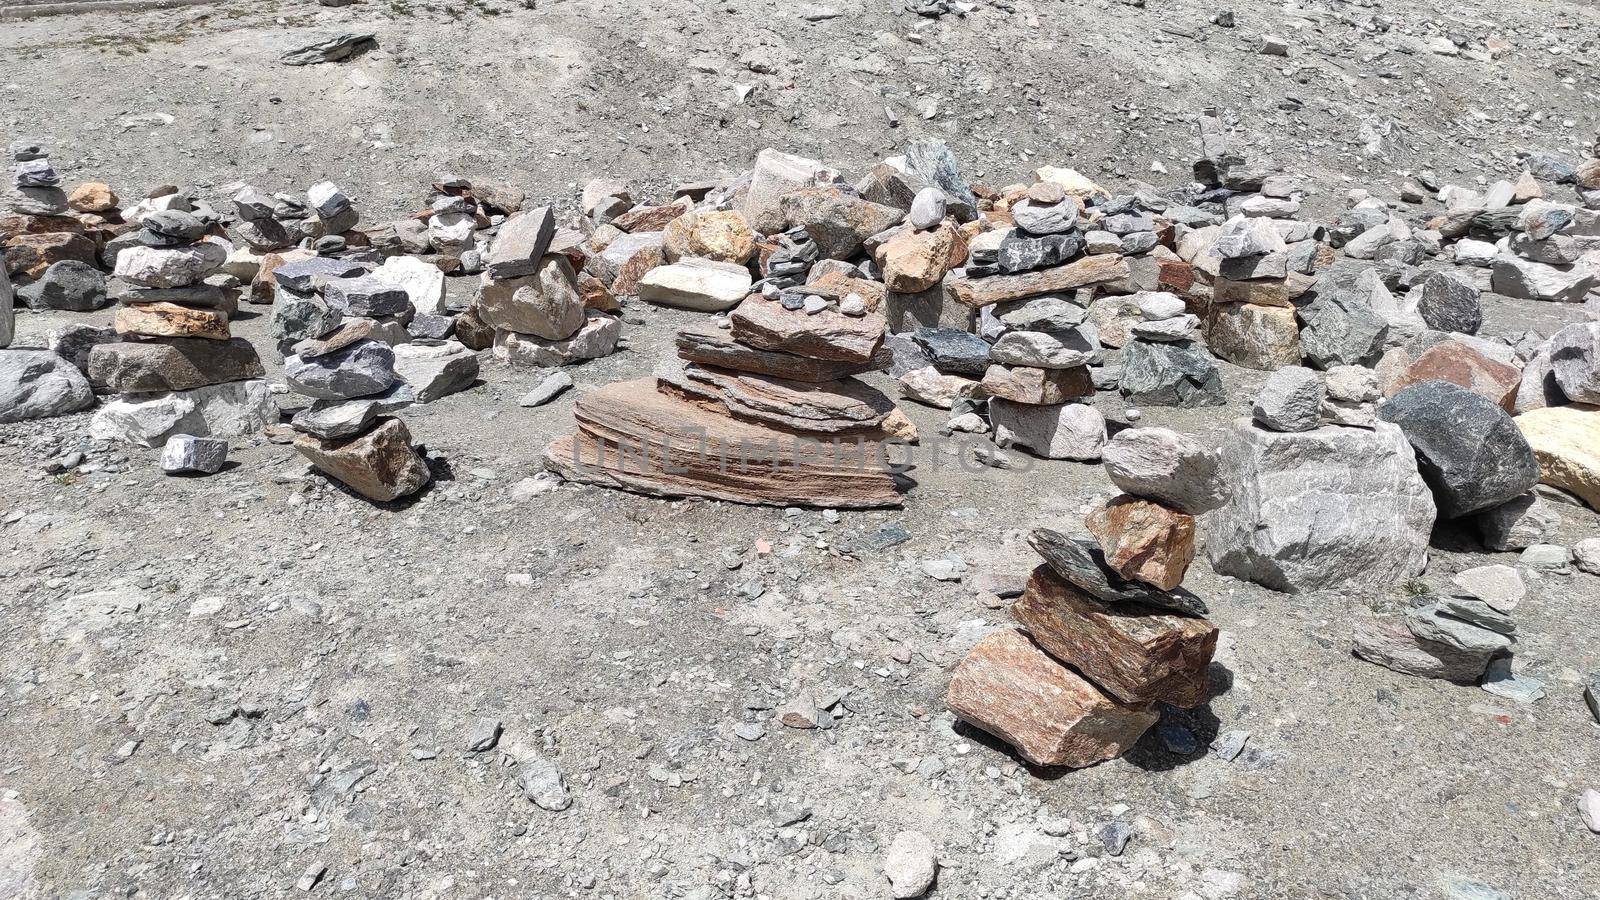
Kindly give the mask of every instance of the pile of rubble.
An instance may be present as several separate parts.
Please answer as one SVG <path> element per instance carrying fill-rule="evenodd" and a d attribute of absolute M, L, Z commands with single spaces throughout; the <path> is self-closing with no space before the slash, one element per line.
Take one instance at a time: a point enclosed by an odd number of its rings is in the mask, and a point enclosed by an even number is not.
<path fill-rule="evenodd" d="M 576 233 L 564 229 L 560 245 L 551 244 L 557 233 L 553 211 L 546 206 L 514 216 L 502 225 L 488 255 L 474 309 L 475 318 L 494 330 L 494 356 L 514 366 L 557 367 L 607 356 L 616 350 L 621 331 L 621 320 L 606 311 L 610 295 L 601 284 L 586 293 L 569 252 L 577 254 L 579 266 L 586 258 L 576 245 Z"/>
<path fill-rule="evenodd" d="M 1208 700 L 1209 669 L 1219 631 L 1204 618 L 1205 604 L 1179 587 L 1195 554 L 1195 516 L 1215 508 L 1227 496 L 1215 454 L 1169 429 L 1123 430 L 1105 449 L 1105 469 L 1123 493 L 1091 508 L 1084 523 L 1095 540 L 1071 538 L 1047 529 L 1035 529 L 1029 541 L 1047 563 L 1035 568 L 1011 613 L 1024 630 L 1002 629 L 983 638 L 955 668 L 946 702 L 961 719 L 1004 740 L 1034 765 L 1080 768 L 1123 754 L 1158 720 L 1157 701 L 1188 710 Z"/>

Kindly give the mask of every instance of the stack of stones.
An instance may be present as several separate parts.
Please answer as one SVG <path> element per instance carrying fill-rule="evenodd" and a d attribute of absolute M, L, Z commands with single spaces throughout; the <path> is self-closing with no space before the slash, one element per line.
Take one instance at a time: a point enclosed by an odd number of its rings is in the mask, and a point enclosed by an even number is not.
<path fill-rule="evenodd" d="M 112 324 L 121 341 L 94 345 L 88 355 L 88 378 L 98 389 L 122 395 L 98 412 L 90 428 L 95 437 L 120 439 L 147 446 L 159 446 L 175 433 L 233 438 L 260 430 L 268 421 L 274 408 L 267 393 L 261 360 L 250 342 L 230 334 L 229 318 L 238 300 L 228 291 L 206 281 L 228 257 L 226 245 L 207 236 L 207 226 L 192 213 L 172 209 L 145 214 L 135 240 L 117 251 L 115 275 L 130 287 L 116 294 L 121 305 Z"/>
<path fill-rule="evenodd" d="M 1516 568 L 1496 565 L 1459 573 L 1449 594 L 1408 608 L 1400 617 L 1360 614 L 1353 629 L 1353 652 L 1361 658 L 1405 674 L 1471 684 L 1478 681 L 1496 658 L 1506 657 L 1507 665 L 1515 643 L 1516 626 L 1511 615 L 1526 591 Z"/>
<path fill-rule="evenodd" d="M 412 403 L 416 394 L 395 372 L 395 350 L 386 342 L 371 338 L 373 319 L 355 318 L 341 323 L 319 337 L 296 342 L 285 361 L 284 372 L 289 388 L 316 401 L 293 417 L 290 424 L 297 432 L 293 446 L 319 469 L 368 499 L 385 503 L 417 492 L 428 483 L 430 476 L 426 462 L 414 448 L 408 427 L 392 415 Z"/>
<path fill-rule="evenodd" d="M 8 201 L 11 210 L 19 215 L 40 216 L 62 215 L 68 211 L 68 198 L 60 187 L 61 179 L 50 163 L 48 147 L 38 140 L 20 139 L 9 145 L 13 161 L 13 191 Z"/>
<path fill-rule="evenodd" d="M 557 231 L 552 209 L 542 206 L 511 217 L 502 224 L 485 261 L 480 292 L 475 302 L 475 317 L 494 331 L 494 356 L 514 366 L 555 367 L 606 356 L 615 351 L 621 330 L 621 319 L 589 306 L 573 262 L 565 252 L 552 252 L 552 241 Z"/>
<path fill-rule="evenodd" d="M 1208 669 L 1217 644 L 1218 630 L 1204 618 L 1205 604 L 1179 586 L 1195 553 L 1195 515 L 1217 507 L 1226 495 L 1214 454 L 1166 429 L 1129 429 L 1106 446 L 1106 470 L 1124 493 L 1092 508 L 1085 522 L 1095 540 L 1075 539 L 1047 529 L 1035 529 L 1029 541 L 1047 563 L 1036 568 L 1011 613 L 1024 630 L 1004 629 L 982 639 L 956 668 L 946 699 L 961 719 L 1010 743 L 1030 764 L 1081 768 L 1125 753 L 1158 718 L 1157 701 L 1188 710 L 1208 699 Z"/>
<path fill-rule="evenodd" d="M 1307 273 L 1314 264 L 1317 243 L 1308 236 L 1296 242 L 1293 261 L 1285 230 L 1307 227 L 1298 222 L 1239 214 L 1219 227 L 1209 253 L 1216 267 L 1210 311 L 1207 320 L 1207 341 L 1212 353 L 1239 366 L 1266 371 L 1301 363 L 1302 354 L 1294 300 L 1309 289 L 1315 280 Z"/>
<path fill-rule="evenodd" d="M 16 279 L 19 288 L 42 277 L 51 265 L 65 260 L 91 266 L 96 260 L 97 247 L 84 224 L 68 214 L 68 199 L 59 186 L 59 178 L 49 163 L 48 149 L 41 141 L 22 139 L 10 143 L 9 153 L 13 163 L 12 175 L 0 185 L 0 252 L 4 254 L 7 274 Z"/>
<path fill-rule="evenodd" d="M 575 405 L 578 433 L 555 440 L 546 451 L 547 465 L 568 479 L 654 495 L 703 497 L 749 503 L 847 508 L 898 506 L 902 500 L 882 444 L 911 426 L 886 396 L 852 376 L 889 367 L 893 355 L 882 346 L 887 324 L 879 312 L 807 302 L 816 297 L 803 288 L 749 295 L 724 322 L 691 327 L 678 332 L 677 346 L 682 368 L 653 379 L 616 383 L 579 397 Z"/>

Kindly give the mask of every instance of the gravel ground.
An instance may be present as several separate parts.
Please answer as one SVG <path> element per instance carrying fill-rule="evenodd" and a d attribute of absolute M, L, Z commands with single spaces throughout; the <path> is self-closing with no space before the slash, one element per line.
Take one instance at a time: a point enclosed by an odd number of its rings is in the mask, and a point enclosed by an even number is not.
<path fill-rule="evenodd" d="M 1526 573 L 1531 592 L 1517 612 L 1521 670 L 1546 680 L 1548 697 L 1523 706 L 1474 688 L 1408 678 L 1349 656 L 1350 612 L 1406 593 L 1282 595 L 1212 574 L 1202 555 L 1187 580 L 1224 632 L 1209 705 L 1163 719 L 1195 736 L 1154 728 L 1128 757 L 1075 773 L 1031 771 L 996 743 L 952 723 L 941 702 L 950 667 L 1002 610 L 973 586 L 983 574 L 1022 574 L 1037 561 L 1021 538 L 1035 524 L 1077 529 L 1088 500 L 1114 490 L 1099 466 L 1040 461 L 1031 471 L 963 470 L 956 454 L 924 454 L 904 511 L 822 513 L 655 500 L 579 486 L 531 491 L 545 442 L 571 427 L 571 393 L 538 410 L 515 405 L 540 374 L 486 362 L 480 386 L 404 415 L 435 464 L 436 483 L 414 502 L 374 507 L 311 475 L 290 447 L 236 441 L 231 469 L 207 479 L 161 476 L 156 451 L 89 444 L 86 415 L 0 427 L 0 634 L 0 896 L 75 897 L 684 897 L 848 898 L 889 896 L 879 863 L 896 831 L 919 829 L 938 847 L 937 898 L 1497 898 L 1594 898 L 1600 859 L 1575 802 L 1600 769 L 1597 730 L 1580 697 L 1582 674 L 1600 670 L 1600 577 Z M 439 171 L 507 180 L 537 196 L 571 200 L 583 178 L 616 173 L 652 188 L 740 168 L 764 145 L 821 156 L 852 173 L 922 133 L 946 137 L 974 175 L 1002 184 L 1043 163 L 1070 164 L 1117 184 L 1181 179 L 1195 147 L 1189 119 L 1207 104 L 1229 110 L 1256 141 L 1252 155 L 1313 179 L 1327 210 L 1353 185 L 1385 195 L 1403 171 L 1429 169 L 1462 183 L 1514 173 L 1517 149 L 1573 151 L 1596 131 L 1600 9 L 1568 3 L 1314 4 L 1296 11 L 1241 1 L 1232 31 L 1207 24 L 1214 6 L 1028 3 L 930 22 L 885 1 L 812 25 L 791 5 L 587 2 L 429 7 L 392 1 L 336 9 L 273 3 L 38 19 L 0 27 L 0 131 L 47 136 L 67 182 L 102 179 L 131 197 L 160 182 L 193 184 L 214 201 L 235 180 L 283 191 L 333 177 L 373 222 L 413 208 Z M 632 310 L 626 351 L 573 371 L 581 388 L 650 372 L 690 313 Z M 1246 409 L 1262 375 L 1223 364 L 1228 410 L 1145 410 L 1145 421 L 1212 438 Z M 344 65 L 282 68 L 276 55 L 337 28 L 374 30 L 381 50 Z M 1505 301 L 1489 309 L 1488 333 L 1548 330 L 1581 311 Z M 1516 46 L 1496 62 L 1395 49 L 1440 33 Z M 545 762 L 563 773 L 572 806 L 549 812 L 524 797 L 519 777 Z M 1492 560 L 1458 534 L 1440 533 L 1425 583 Z M 832 728 L 796 731 L 772 714 L 803 693 L 838 700 Z M 18 346 L 68 321 L 103 322 L 110 314 L 22 314 Z M 1594 512 L 1560 505 L 1559 544 L 1597 534 Z M 969 566 L 965 585 L 926 578 L 920 562 L 954 552 Z M 1204 751 L 1218 731 L 1250 731 L 1246 752 L 1230 762 Z M 1110 856 L 1096 835 L 1110 821 L 1133 827 L 1127 850 Z M 48 460 L 86 448 L 86 471 L 47 475 Z M 467 750 L 483 718 L 504 724 L 496 748 Z M 1262 33 L 1289 41 L 1288 59 L 1251 52 Z M 908 403 L 906 412 L 930 436 L 945 416 Z M 267 348 L 264 315 L 235 328 Z"/>

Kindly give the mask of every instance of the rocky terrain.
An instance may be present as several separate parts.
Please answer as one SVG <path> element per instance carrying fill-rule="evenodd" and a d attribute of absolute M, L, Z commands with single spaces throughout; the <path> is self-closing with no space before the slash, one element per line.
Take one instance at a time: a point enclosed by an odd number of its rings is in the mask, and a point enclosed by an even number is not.
<path fill-rule="evenodd" d="M 1203 272 L 1220 229 L 1188 248 L 1149 198 L 1191 181 L 1208 109 L 1253 173 L 1234 196 L 1208 195 L 1218 230 L 1240 207 L 1300 238 L 1216 259 L 1174 310 L 1121 312 L 1124 327 L 1164 334 L 1059 364 L 996 341 L 1039 332 L 990 324 L 987 368 L 1092 374 L 1092 429 L 1027 447 L 1031 399 L 1003 435 L 991 378 L 928 348 L 928 394 L 906 386 L 904 365 L 853 376 L 888 398 L 920 436 L 910 490 L 871 509 L 653 498 L 552 476 L 544 456 L 596 389 L 661 373 L 690 331 L 739 314 L 630 293 L 602 312 L 580 265 L 557 343 L 597 318 L 621 324 L 613 351 L 561 369 L 485 344 L 465 382 L 399 411 L 416 464 L 378 500 L 306 452 L 308 404 L 372 404 L 391 381 L 350 387 L 351 368 L 314 362 L 384 340 L 385 312 L 352 314 L 343 331 L 284 332 L 287 304 L 388 303 L 315 275 L 235 279 L 230 315 L 205 314 L 211 291 L 141 298 L 154 269 L 85 264 L 114 277 L 86 309 L 17 309 L 11 348 L 46 348 L 63 328 L 109 328 L 107 347 L 217 338 L 250 345 L 227 384 L 260 384 L 266 419 L 217 448 L 185 444 L 179 476 L 163 472 L 165 435 L 106 431 L 106 410 L 138 401 L 62 368 L 73 413 L 0 424 L 0 622 L 0 897 L 112 897 L 1077 898 L 1582 898 L 1598 884 L 1600 575 L 1594 572 L 1595 499 L 1553 474 L 1547 444 L 1530 473 L 1498 448 L 1461 480 L 1395 464 L 1395 455 L 1472 456 L 1424 426 L 1442 402 L 1393 405 L 1401 377 L 1467 379 L 1486 447 L 1527 414 L 1524 375 L 1554 335 L 1596 319 L 1592 280 L 1558 303 L 1505 273 L 1539 254 L 1593 251 L 1593 207 L 1555 167 L 1591 159 L 1600 125 L 1600 10 L 1578 3 L 1108 3 L 640 4 L 593 2 L 422 4 L 391 0 L 330 8 L 309 3 L 215 4 L 29 17 L 27 3 L 0 4 L 0 134 L 43 143 L 63 189 L 105 183 L 101 237 L 190 251 L 251 221 L 311 227 L 347 214 L 319 185 L 332 181 L 370 227 L 424 216 L 444 286 L 435 311 L 463 339 L 488 290 L 529 277 L 517 264 L 594 255 L 561 235 L 607 228 L 594 178 L 624 182 L 632 196 L 614 210 L 648 219 L 685 182 L 703 182 L 702 203 L 751 209 L 736 185 L 768 146 L 837 168 L 846 186 L 926 138 L 947 143 L 990 221 L 1032 242 L 1068 204 L 1038 168 L 1071 166 L 1106 189 L 1080 208 L 1078 261 L 1177 258 Z M 1130 482 L 1099 462 L 1108 432 L 1167 427 L 1220 454 L 1230 478 L 1294 495 L 1298 469 L 1261 476 L 1239 463 L 1241 442 L 1296 441 L 1295 420 L 1321 434 L 1399 435 L 1377 454 L 1416 505 L 1367 507 L 1309 530 L 1338 566 L 1277 571 L 1244 550 L 1253 508 L 1196 508 L 1198 554 L 1151 577 L 1203 600 L 1216 641 L 1200 704 L 1151 705 L 1154 726 L 1095 766 L 1050 769 L 952 713 L 951 678 L 978 643 L 1019 620 L 1008 607 L 1040 560 L 1036 527 L 1077 535 Z M 1353 293 L 1422 297 L 1435 270 L 1472 288 L 1436 283 L 1418 339 L 1374 339 L 1387 368 L 1319 332 Z M 1295 279 L 1263 272 L 1299 242 L 1324 282 L 1269 341 L 1210 315 L 1218 283 L 1256 299 Z M 1463 654 L 1454 681 L 1404 673 L 1362 623 L 1403 619 L 1496 649 Z M 1216 376 L 1170 404 L 1116 381 L 1173 331 L 1195 345 Z M 1478 518 L 1502 496 L 1539 496 L 1537 539 L 1493 551 Z M 489 184 L 525 193 L 521 215 L 549 205 L 559 228 L 533 251 L 504 255 L 516 210 L 492 211 Z M 975 292 L 1000 292 L 980 244 L 934 320 L 962 325 Z M 282 55 L 341 33 L 373 36 L 343 61 L 284 66 Z M 312 264 L 361 251 L 352 230 L 304 230 Z M 896 233 L 906 243 L 957 229 L 959 197 L 947 190 L 933 224 Z M 1495 627 L 1463 626 L 1462 575 L 1483 623 L 1515 618 L 1514 656 Z M 873 233 L 849 277 L 894 279 Z M 1484 567 L 1506 566 L 1526 593 L 1501 611 Z M 246 185 L 315 208 L 247 214 Z M 1118 199 L 1151 229 L 1091 230 Z M 1124 290 L 1097 276 L 1083 291 L 1171 298 L 1169 281 Z M 1483 264 L 1467 261 L 1477 215 L 1496 229 Z M 41 294 L 43 268 L 14 274 L 21 305 Z M 793 286 L 720 305 L 802 302 Z M 557 370 L 577 388 L 524 406 Z M 199 216 L 151 216 L 181 194 Z M 768 249 L 739 262 L 768 276 Z M 1258 268 L 1227 286 L 1223 264 Z M 1465 309 L 1482 321 L 1440 327 Z"/>

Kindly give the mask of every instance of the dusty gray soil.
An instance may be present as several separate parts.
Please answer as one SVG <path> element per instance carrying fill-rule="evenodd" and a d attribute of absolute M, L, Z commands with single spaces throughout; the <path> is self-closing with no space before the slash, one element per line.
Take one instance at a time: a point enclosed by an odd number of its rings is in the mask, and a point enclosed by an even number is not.
<path fill-rule="evenodd" d="M 0 896 L 278 898 L 325 866 L 311 893 L 355 897 L 840 898 L 888 896 L 878 863 L 894 832 L 912 827 L 934 838 L 943 866 L 934 896 L 954 898 L 1477 898 L 1462 878 L 1522 900 L 1594 897 L 1600 846 L 1578 820 L 1575 798 L 1600 772 L 1599 732 L 1579 697 L 1581 674 L 1600 669 L 1600 577 L 1535 575 L 1517 615 L 1521 669 L 1547 681 L 1548 697 L 1525 707 L 1472 688 L 1403 677 L 1348 655 L 1349 611 L 1393 595 L 1284 595 L 1213 575 L 1202 558 L 1188 578 L 1225 632 L 1209 706 L 1165 720 L 1194 732 L 1200 752 L 1171 753 L 1154 729 L 1128 757 L 1077 773 L 1038 773 L 952 721 L 941 703 L 949 669 L 983 624 L 1006 621 L 969 583 L 982 572 L 1024 573 L 1035 559 L 1020 537 L 1036 523 L 1077 529 L 1085 502 L 1112 489 L 1099 467 L 1042 461 L 1031 471 L 963 471 L 954 455 L 924 459 L 904 511 L 839 514 L 652 500 L 575 485 L 515 500 L 546 442 L 571 426 L 571 395 L 531 411 L 515 401 L 540 376 L 487 362 L 477 388 L 405 414 L 435 460 L 437 483 L 415 502 L 376 508 L 312 476 L 289 447 L 242 440 L 226 473 L 197 480 L 161 476 L 154 451 L 88 444 L 85 415 L 0 428 Z M 328 176 L 348 189 L 371 222 L 414 207 L 439 171 L 505 179 L 537 196 L 569 200 L 587 176 L 627 175 L 652 188 L 740 168 L 764 145 L 821 156 L 852 173 L 921 133 L 945 136 L 974 174 L 1002 184 L 1043 163 L 1071 164 L 1113 183 L 1180 180 L 1194 145 L 1187 119 L 1208 103 L 1233 111 L 1266 159 L 1315 179 L 1327 209 L 1352 185 L 1384 192 L 1404 170 L 1429 168 L 1462 181 L 1513 174 L 1516 149 L 1575 150 L 1598 126 L 1597 8 L 1573 3 L 1315 4 L 1293 16 L 1266 2 L 1237 2 L 1237 29 L 1208 26 L 1211 5 L 1022 3 L 929 24 L 877 0 L 811 26 L 789 4 L 565 2 L 428 7 L 395 0 L 330 10 L 304 4 L 247 4 L 8 22 L 0 30 L 0 131 L 47 136 L 68 182 L 103 179 L 130 197 L 161 181 L 196 185 L 214 201 L 234 180 L 285 191 Z M 581 387 L 648 373 L 688 314 L 635 309 L 625 352 L 574 371 Z M 382 50 L 347 64 L 291 69 L 273 63 L 281 51 L 337 27 L 375 30 Z M 1225 366 L 1229 410 L 1145 410 L 1145 421 L 1212 437 L 1245 408 L 1262 375 Z M 1495 63 L 1394 49 L 1433 23 L 1475 42 L 1496 33 L 1517 46 Z M 516 787 L 520 765 L 540 755 L 560 766 L 574 801 L 563 813 L 538 809 Z M 772 721 L 773 709 L 803 692 L 844 696 L 834 728 L 800 732 Z M 1489 332 L 1548 331 L 1581 311 L 1507 302 L 1490 310 Z M 1441 533 L 1427 583 L 1492 559 Z M 68 321 L 106 321 L 107 314 L 21 315 L 19 346 Z M 967 561 L 969 585 L 927 579 L 920 563 L 952 551 Z M 1230 763 L 1203 752 L 1217 730 L 1250 730 L 1247 752 Z M 1560 544 L 1596 534 L 1595 513 L 1562 505 Z M 1115 819 L 1136 831 L 1122 857 L 1105 856 L 1093 831 Z M 481 717 L 505 723 L 495 751 L 465 751 Z M 82 446 L 90 472 L 48 476 L 45 462 Z M 1263 32 L 1289 38 L 1288 60 L 1248 52 Z M 264 315 L 236 329 L 268 347 Z M 945 415 L 907 405 L 926 435 Z M 883 527 L 903 526 L 910 540 L 883 548 Z M 766 726 L 754 742 L 733 733 L 750 721 Z M 1361 127 L 1388 138 L 1369 156 Z"/>

